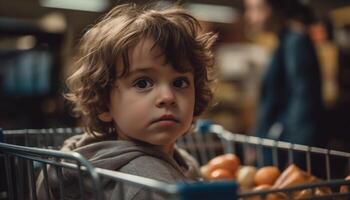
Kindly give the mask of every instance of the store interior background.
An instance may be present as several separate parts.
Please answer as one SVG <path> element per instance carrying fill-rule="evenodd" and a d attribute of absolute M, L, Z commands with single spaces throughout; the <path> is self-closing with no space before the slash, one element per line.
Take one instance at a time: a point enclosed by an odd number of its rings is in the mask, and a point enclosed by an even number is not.
<path fill-rule="evenodd" d="M 7 129 L 42 128 L 70 127 L 79 126 L 79 121 L 74 118 L 69 104 L 65 102 L 62 94 L 65 90 L 64 81 L 74 66 L 74 55 L 79 39 L 87 28 L 99 18 L 101 14 L 115 5 L 128 1 L 103 0 L 0 0 L 0 128 Z M 201 118 L 208 118 L 234 132 L 246 134 L 252 134 L 254 127 L 260 80 L 272 50 L 276 44 L 275 36 L 264 34 L 254 38 L 246 35 L 244 29 L 242 0 L 193 0 L 189 1 L 181 1 L 190 12 L 200 20 L 205 31 L 214 31 L 220 35 L 215 49 L 219 79 L 215 95 L 215 104 Z M 348 143 L 350 139 L 350 0 L 308 0 L 314 10 L 319 21 L 312 26 L 310 33 L 318 52 L 322 70 L 322 81 L 323 99 L 327 109 L 326 118 L 328 133 L 335 137 L 330 142 L 330 148 L 349 151 Z M 146 1 L 132 1 L 140 4 Z"/>

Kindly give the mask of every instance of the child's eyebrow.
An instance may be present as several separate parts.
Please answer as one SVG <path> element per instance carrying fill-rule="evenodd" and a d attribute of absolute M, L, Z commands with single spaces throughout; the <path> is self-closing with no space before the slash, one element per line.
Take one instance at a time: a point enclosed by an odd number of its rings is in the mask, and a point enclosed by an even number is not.
<path fill-rule="evenodd" d="M 126 77 L 130 77 L 134 76 L 138 74 L 147 73 L 155 73 L 155 70 L 151 67 L 144 66 L 140 67 L 137 67 L 137 69 L 133 69 L 129 71 L 126 75 Z"/>
<path fill-rule="evenodd" d="M 148 73 L 156 71 L 151 67 L 143 66 L 145 67 L 139 67 L 136 69 L 130 70 L 128 75 L 130 76 L 135 74 L 142 73 Z"/>

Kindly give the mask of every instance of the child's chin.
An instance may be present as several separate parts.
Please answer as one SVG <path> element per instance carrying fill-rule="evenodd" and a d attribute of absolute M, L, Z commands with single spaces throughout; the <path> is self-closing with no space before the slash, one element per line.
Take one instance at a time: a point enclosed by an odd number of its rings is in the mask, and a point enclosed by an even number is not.
<path fill-rule="evenodd" d="M 151 141 L 149 141 L 147 142 L 153 145 L 161 146 L 174 144 L 175 143 L 177 138 L 169 137 L 158 137 L 160 138 L 155 138 Z"/>

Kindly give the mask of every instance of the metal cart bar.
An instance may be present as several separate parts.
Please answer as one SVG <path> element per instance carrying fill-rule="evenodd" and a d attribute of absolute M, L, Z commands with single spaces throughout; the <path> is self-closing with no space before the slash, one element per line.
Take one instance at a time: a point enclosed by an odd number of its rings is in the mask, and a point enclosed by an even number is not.
<path fill-rule="evenodd" d="M 71 169 L 77 169 L 89 173 L 93 179 L 94 186 L 96 190 L 96 199 L 104 199 L 100 183 L 100 177 L 104 177 L 118 182 L 123 184 L 131 184 L 136 186 L 140 186 L 149 191 L 149 199 L 151 199 L 151 193 L 156 192 L 173 199 L 189 200 L 193 198 L 207 200 L 221 192 L 222 199 L 232 199 L 236 194 L 236 184 L 233 182 L 211 183 L 190 183 L 180 182 L 176 184 L 171 184 L 151 179 L 115 171 L 108 170 L 100 168 L 95 168 L 77 152 L 62 152 L 54 150 L 50 150 L 31 147 L 26 147 L 10 144 L 0 143 L 0 155 L 4 154 L 5 157 L 14 156 L 26 159 L 32 162 L 39 162 L 44 163 L 43 168 L 43 174 L 46 181 L 48 175 L 46 164 L 60 168 Z M 34 174 L 30 181 L 30 199 L 36 199 L 36 192 L 34 180 Z M 11 187 L 8 188 L 8 199 L 15 199 L 14 195 L 14 189 Z M 45 159 L 41 157 L 56 157 L 60 161 Z M 8 185 L 12 185 L 13 178 L 7 176 Z M 62 159 L 67 160 L 73 160 L 78 162 L 80 164 L 75 164 L 71 162 L 62 161 Z M 7 174 L 11 175 L 12 168 L 8 165 Z M 44 181 L 45 188 L 48 189 L 48 183 Z M 63 190 L 61 185 L 60 193 L 63 197 Z M 57 173 L 62 173 L 62 171 L 58 169 Z M 47 195 L 47 199 L 49 199 L 50 195 Z M 123 197 L 122 192 L 119 196 Z M 57 176 L 60 178 L 62 174 Z"/>
<path fill-rule="evenodd" d="M 241 143 L 244 147 L 247 145 L 252 145 L 257 147 L 259 155 L 259 147 L 267 147 L 272 149 L 272 153 L 276 154 L 277 149 L 283 149 L 288 151 L 288 156 L 291 163 L 293 160 L 293 151 L 302 152 L 306 154 L 307 170 L 310 173 L 311 163 L 310 153 L 323 155 L 325 158 L 325 165 L 327 176 L 327 181 L 325 181 L 314 183 L 310 183 L 282 189 L 271 189 L 263 191 L 259 191 L 241 192 L 238 195 L 239 198 L 256 197 L 261 197 L 261 199 L 265 199 L 267 194 L 282 192 L 286 194 L 288 199 L 293 199 L 292 195 L 291 197 L 292 192 L 300 191 L 304 189 L 311 189 L 313 194 L 314 194 L 316 188 L 325 187 L 339 187 L 343 185 L 350 187 L 350 180 L 338 179 L 340 180 L 331 180 L 330 173 L 330 156 L 341 157 L 348 160 L 350 169 L 350 153 L 338 151 L 315 147 L 311 147 L 304 145 L 294 144 L 287 142 L 278 141 L 239 134 L 232 133 L 221 126 L 216 124 L 213 124 L 209 121 L 199 121 L 196 131 L 203 134 L 209 133 L 213 133 L 224 140 L 229 141 L 234 144 Z M 302 199 L 332 199 L 335 197 L 344 197 L 349 198 L 350 194 L 349 192 L 344 192 L 340 193 L 336 190 L 335 192 L 321 196 L 317 196 L 312 195 L 312 197 Z M 223 143 L 226 152 L 231 152 L 232 145 L 226 147 L 227 143 Z M 275 159 L 278 157 L 275 154 Z M 277 161 L 273 162 L 276 163 Z"/>
<path fill-rule="evenodd" d="M 5 155 L 5 160 L 8 177 L 7 178 L 9 190 L 9 194 L 10 198 L 14 191 L 12 188 L 13 184 L 12 184 L 10 160 L 9 156 L 15 156 L 16 159 L 23 158 L 31 162 L 29 167 L 33 167 L 33 161 L 39 161 L 39 162 L 53 165 L 57 167 L 71 167 L 61 162 L 53 161 L 46 158 L 55 158 L 58 160 L 64 159 L 68 160 L 73 161 L 84 167 L 91 177 L 93 181 L 96 196 L 100 199 L 103 199 L 103 196 L 100 184 L 100 180 L 99 175 L 91 164 L 83 157 L 79 153 L 73 152 L 64 152 L 52 150 L 38 148 L 32 147 L 27 147 L 16 145 L 0 143 L 0 153 Z M 29 186 L 32 195 L 32 199 L 36 199 L 35 192 L 35 184 L 33 183 L 34 179 L 33 174 L 33 169 L 31 169 L 29 174 L 30 178 Z"/>
<path fill-rule="evenodd" d="M 287 150 L 291 149 L 296 151 L 305 152 L 310 152 L 320 154 L 327 154 L 337 156 L 350 158 L 350 153 L 340 151 L 332 150 L 316 147 L 311 147 L 304 145 L 295 144 L 287 142 L 278 141 L 274 140 L 261 138 L 252 136 L 248 136 L 240 134 L 233 133 L 226 130 L 221 126 L 220 125 L 212 124 L 214 125 L 210 125 L 210 129 L 207 131 L 214 133 L 218 135 L 218 137 L 223 138 L 226 140 L 234 142 L 246 143 L 254 145 L 261 145 L 267 147 L 278 147 L 278 148 Z"/>

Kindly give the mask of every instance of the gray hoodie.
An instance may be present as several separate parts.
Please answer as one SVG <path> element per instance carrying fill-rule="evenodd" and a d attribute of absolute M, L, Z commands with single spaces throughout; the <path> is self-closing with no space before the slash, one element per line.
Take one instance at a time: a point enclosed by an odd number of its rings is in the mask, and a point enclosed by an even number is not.
<path fill-rule="evenodd" d="M 97 139 L 84 133 L 83 135 L 74 136 L 65 141 L 62 151 L 74 151 L 80 153 L 96 167 L 112 170 L 154 179 L 168 183 L 175 183 L 181 181 L 189 181 L 199 178 L 198 165 L 192 157 L 182 149 L 176 148 L 172 157 L 155 149 L 151 146 L 144 143 L 103 138 Z M 71 170 L 63 170 L 63 173 L 64 199 L 80 199 L 78 178 L 78 174 Z M 106 199 L 117 199 L 120 192 L 119 183 L 106 178 L 102 178 L 101 182 L 104 194 Z M 147 194 L 144 188 L 124 184 L 123 191 L 124 199 L 128 200 L 133 199 L 146 199 Z M 59 181 L 54 168 L 48 170 L 50 187 L 49 189 L 50 195 L 53 199 L 59 199 Z M 86 177 L 84 180 L 84 194 L 86 199 L 94 199 L 92 182 Z M 45 199 L 46 195 L 43 185 L 43 175 L 41 174 L 37 181 L 37 193 L 39 199 Z M 167 199 L 158 194 L 153 194 L 152 199 Z"/>

